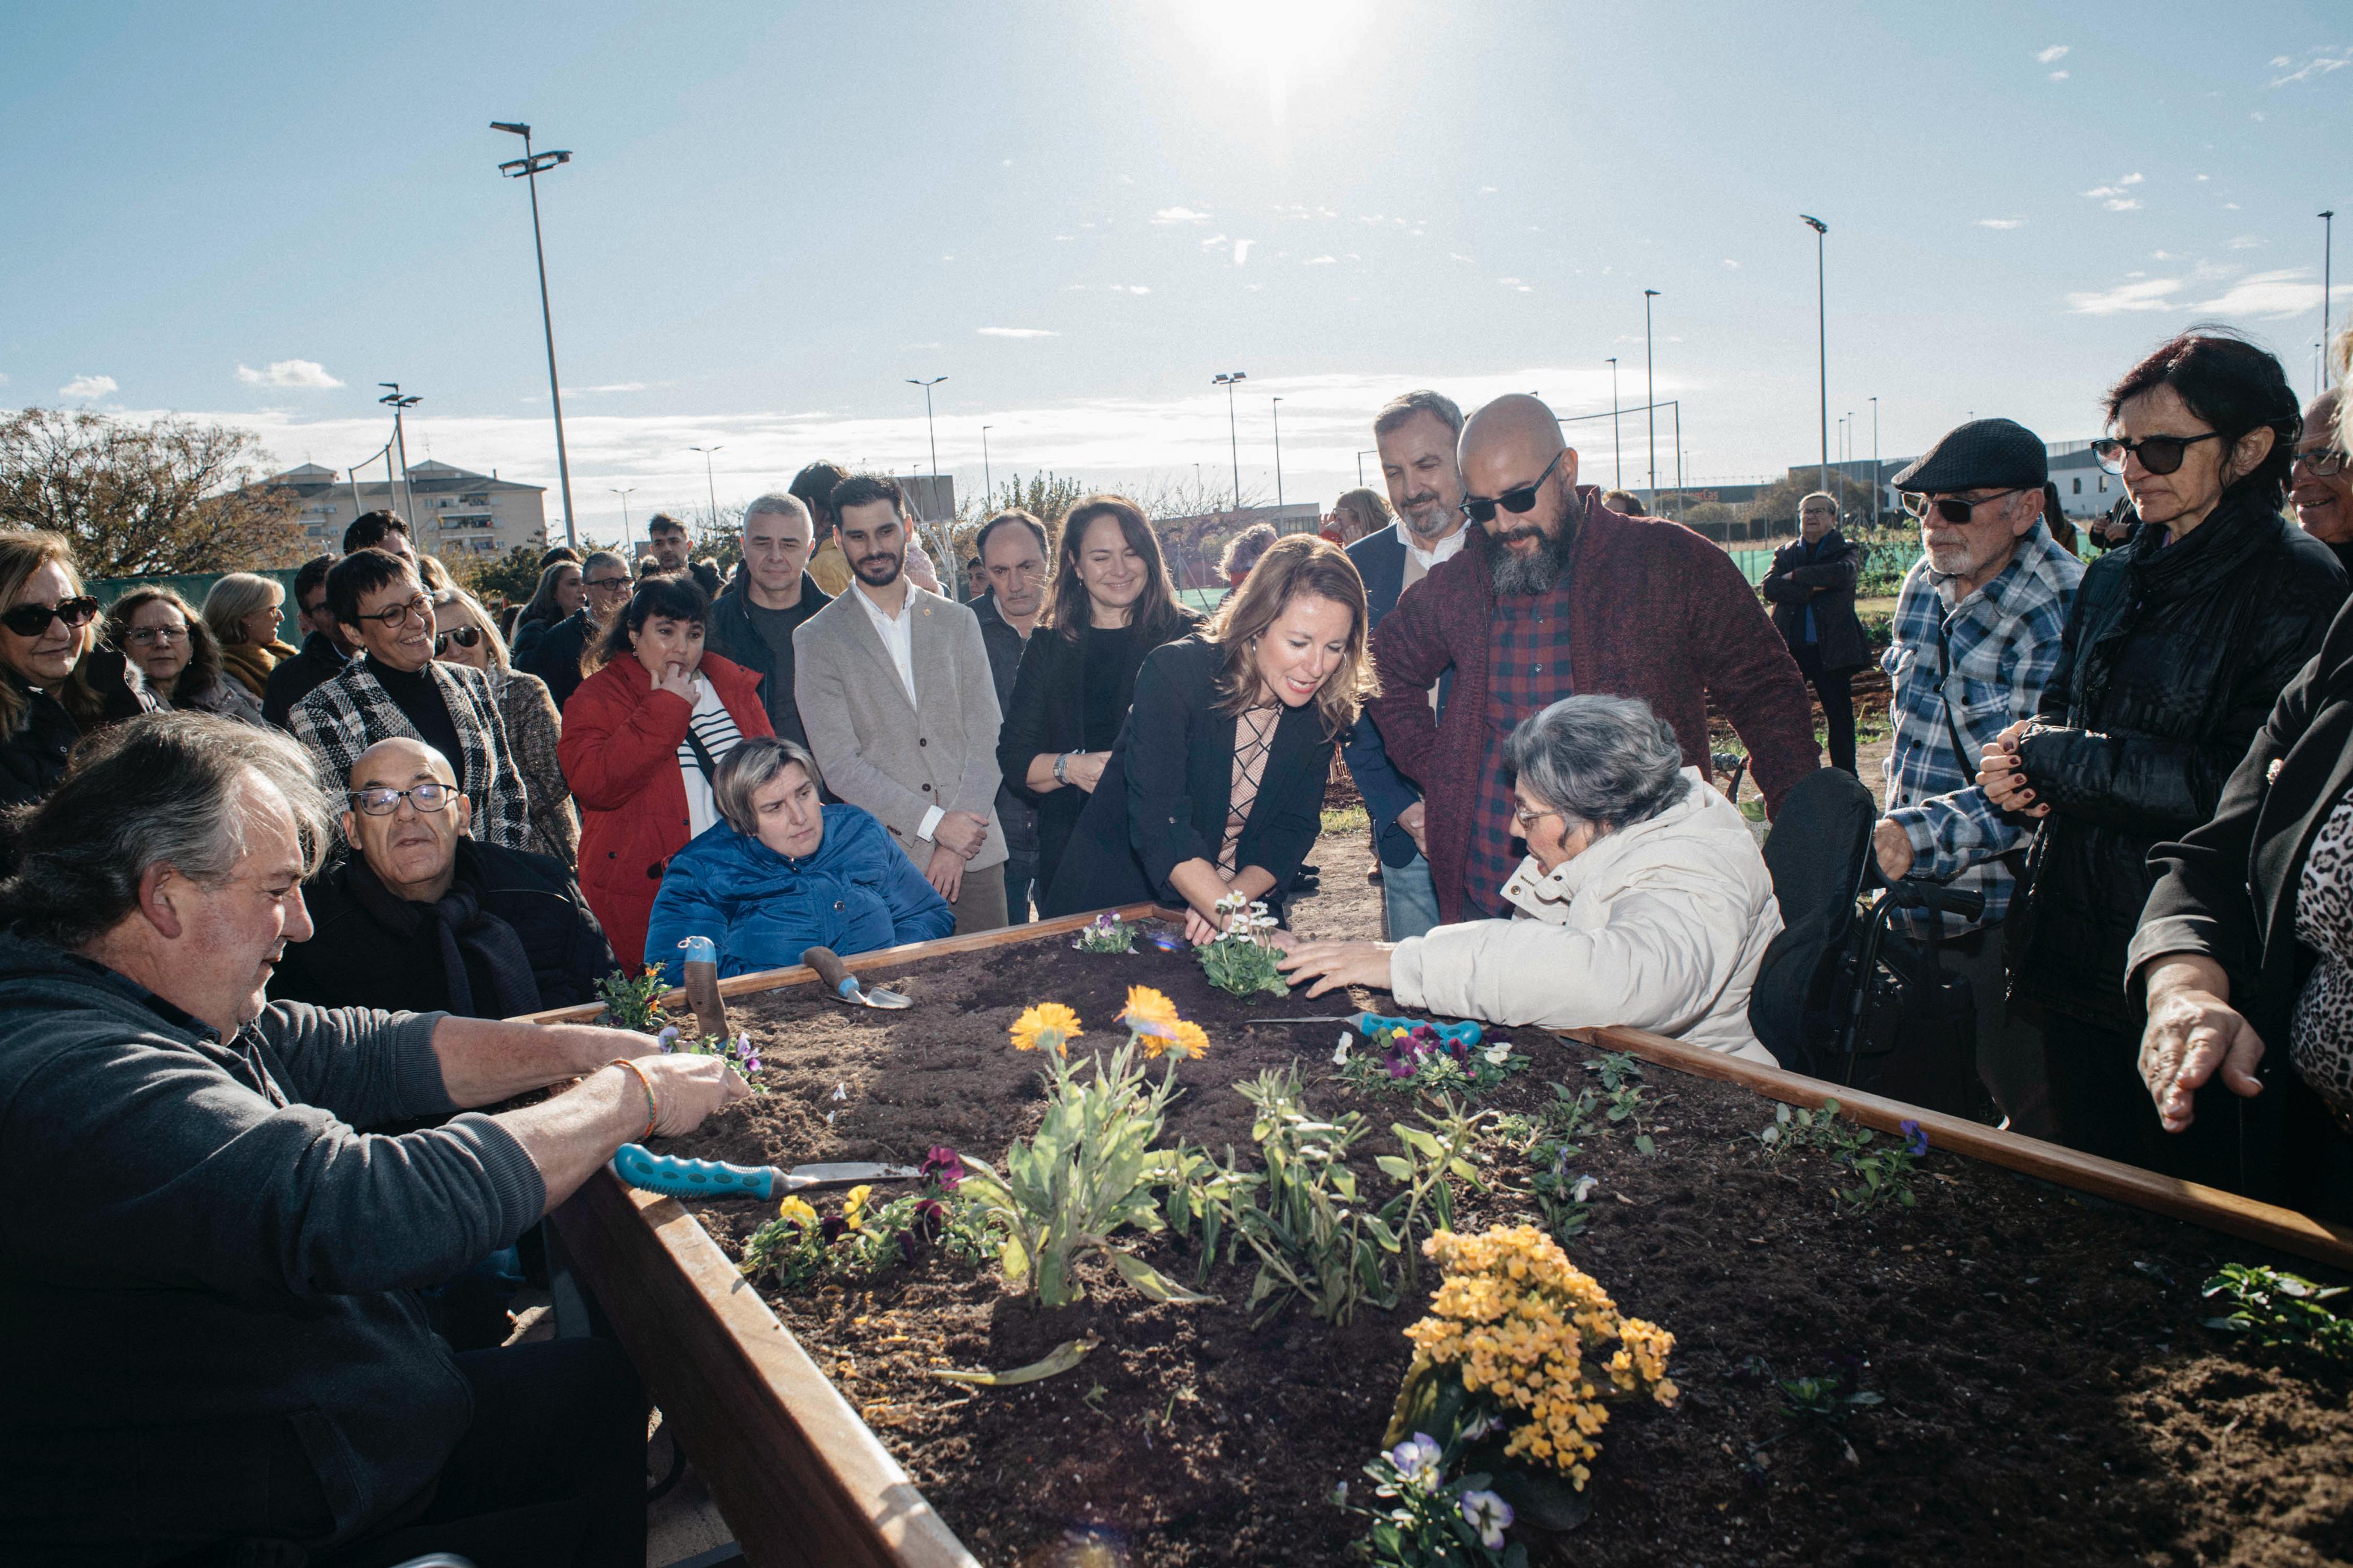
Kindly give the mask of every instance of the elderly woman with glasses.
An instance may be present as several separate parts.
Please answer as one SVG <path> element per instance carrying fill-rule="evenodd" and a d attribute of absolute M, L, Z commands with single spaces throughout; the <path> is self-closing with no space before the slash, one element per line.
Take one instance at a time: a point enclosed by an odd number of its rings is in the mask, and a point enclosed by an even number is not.
<path fill-rule="evenodd" d="M 84 591 L 67 538 L 52 531 L 0 531 L 0 806 L 31 804 L 45 798 L 62 779 L 69 752 L 79 739 L 94 729 L 145 710 L 147 703 L 127 678 L 121 655 L 100 647 L 93 628 L 99 604 Z M 0 863 L 12 858 L 0 848 Z"/>
<path fill-rule="evenodd" d="M 1515 823 L 1529 854 L 1501 889 L 1513 917 L 1448 924 L 1393 944 L 1276 939 L 1287 951 L 1279 963 L 1294 984 L 1314 981 L 1309 996 L 1353 984 L 1389 991 L 1404 1007 L 1506 1025 L 1558 1028 L 1613 1025 L 1641 1027 L 1768 1066 L 1776 1060 L 1756 1038 L 1746 1016 L 1750 991 L 1768 944 L 1783 927 L 1769 875 L 1745 816 L 1688 766 L 1672 728 L 1637 699 L 1588 695 L 1561 699 L 1521 723 L 1507 740 L 1504 762 L 1514 777 Z"/>
<path fill-rule="evenodd" d="M 530 797 L 530 814 L 543 850 L 570 868 L 577 863 L 579 826 L 559 762 L 561 719 L 548 689 L 539 678 L 513 668 L 508 648 L 491 616 L 479 601 L 460 589 L 446 589 L 434 594 L 436 659 L 477 669 L 487 679 Z"/>
<path fill-rule="evenodd" d="M 722 978 L 794 965 L 809 946 L 821 945 L 846 955 L 945 937 L 954 926 L 954 911 L 871 814 L 849 804 L 822 804 L 819 769 L 805 746 L 765 735 L 744 741 L 719 763 L 712 793 L 723 821 L 671 858 L 651 911 L 645 945 L 648 964 L 664 968 L 674 984 L 683 979 L 680 945 L 687 937 L 706 937 L 717 946 Z"/>
<path fill-rule="evenodd" d="M 256 724 L 265 722 L 262 707 L 243 685 L 224 674 L 219 647 L 206 621 L 178 595 L 168 587 L 148 586 L 129 592 L 109 607 L 103 623 L 106 640 L 140 669 L 157 705 L 164 710 L 202 711 Z"/>
<path fill-rule="evenodd" d="M 2156 878 L 2149 851 L 2207 822 L 2283 690 L 2315 652 L 2348 588 L 2327 547 L 2280 515 L 2301 416 L 2279 363 L 2268 353 L 2230 335 L 2200 330 L 2164 342 L 2110 389 L 2105 408 L 2112 435 L 2094 444 L 2102 464 L 2121 476 L 2139 517 L 2131 539 L 2086 567 L 2052 674 L 2032 719 L 2008 727 L 1984 752 L 1978 781 L 1997 807 L 2040 823 L 2009 937 L 2011 1008 L 2048 1016 L 2046 1061 L 2054 1137 L 2086 1152 L 2238 1190 L 2252 1180 L 2237 1116 L 2201 1116 L 2188 1134 L 2168 1140 L 2137 1073 L 2141 1010 L 2127 992 L 2127 953 Z"/>

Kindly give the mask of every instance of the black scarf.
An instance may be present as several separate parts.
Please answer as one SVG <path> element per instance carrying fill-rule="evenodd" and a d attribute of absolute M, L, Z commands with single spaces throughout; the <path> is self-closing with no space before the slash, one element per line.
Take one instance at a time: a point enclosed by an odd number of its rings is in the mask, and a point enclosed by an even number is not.
<path fill-rule="evenodd" d="M 457 875 L 440 900 L 431 905 L 402 899 L 385 887 L 363 858 L 355 858 L 348 864 L 347 882 L 355 900 L 374 920 L 402 939 L 414 939 L 427 921 L 434 927 L 443 968 L 448 1011 L 461 1016 L 501 1018 L 539 1010 L 543 1005 L 534 970 L 517 933 L 506 921 L 481 909 L 477 890 L 464 879 L 465 864 L 461 844 Z M 468 955 L 481 962 L 494 994 L 487 1009 L 477 1005 Z"/>

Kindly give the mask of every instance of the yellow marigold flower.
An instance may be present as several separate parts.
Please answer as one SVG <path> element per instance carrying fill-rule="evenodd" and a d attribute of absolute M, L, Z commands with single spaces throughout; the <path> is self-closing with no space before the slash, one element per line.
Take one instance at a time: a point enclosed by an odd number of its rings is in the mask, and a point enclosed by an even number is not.
<path fill-rule="evenodd" d="M 1206 1056 L 1209 1045 L 1205 1030 L 1196 1023 L 1180 1020 L 1176 1024 L 1173 1037 L 1166 1041 L 1166 1050 L 1181 1058 L 1198 1059 Z"/>
<path fill-rule="evenodd" d="M 1179 1021 L 1176 1005 L 1165 994 L 1147 986 L 1132 986 L 1128 989 L 1125 1006 L 1116 1017 L 1125 1022 L 1132 1034 L 1140 1037 L 1160 1037 L 1163 1040 L 1174 1036 Z"/>
<path fill-rule="evenodd" d="M 1043 1047 L 1066 1058 L 1068 1043 L 1082 1035 L 1079 1017 L 1073 1010 L 1060 1004 L 1048 1003 L 1032 1005 L 1021 1014 L 1010 1029 L 1010 1040 L 1015 1048 L 1025 1051 Z"/>
<path fill-rule="evenodd" d="M 788 1195 L 780 1204 L 778 1213 L 780 1218 L 792 1223 L 806 1230 L 815 1230 L 818 1222 L 818 1216 L 812 1206 L 798 1195 Z"/>

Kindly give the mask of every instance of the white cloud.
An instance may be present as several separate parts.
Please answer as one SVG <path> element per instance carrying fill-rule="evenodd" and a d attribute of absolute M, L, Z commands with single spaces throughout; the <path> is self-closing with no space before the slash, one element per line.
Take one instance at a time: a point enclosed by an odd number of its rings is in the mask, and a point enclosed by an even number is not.
<path fill-rule="evenodd" d="M 1222 233 L 1218 233 L 1200 241 L 1201 247 L 1205 249 L 1215 248 L 1229 244 L 1229 237 Z"/>
<path fill-rule="evenodd" d="M 2273 80 L 2268 85 L 2274 89 L 2292 83 L 2317 78 L 2353 63 L 2353 47 L 2348 47 L 2333 55 L 2324 51 L 2318 52 L 2303 67 L 2294 72 Z M 2284 57 L 2273 61 L 2274 67 L 2284 67 L 2287 62 Z"/>
<path fill-rule="evenodd" d="M 1250 239 L 1245 238 L 1236 241 L 1233 249 L 1233 262 L 1236 267 L 1246 265 L 1249 253 L 1255 242 Z"/>
<path fill-rule="evenodd" d="M 2158 250 L 2152 253 L 2152 259 L 2162 260 L 2168 260 L 2175 258 L 2172 253 L 2163 250 Z"/>
<path fill-rule="evenodd" d="M 2145 179 L 2143 174 L 2137 172 L 2124 177 L 2119 183 L 2123 185 L 2127 186 L 2144 183 Z"/>
<path fill-rule="evenodd" d="M 1148 286 L 1135 285 L 1110 285 L 1112 291 L 1119 291 L 1124 289 L 1133 295 L 1141 296 L 1149 294 L 1151 290 Z"/>
<path fill-rule="evenodd" d="M 9 378 L 5 373 L 0 373 L 0 385 L 4 385 L 7 384 Z"/>
<path fill-rule="evenodd" d="M 2069 310 L 2079 314 L 2109 315 L 2131 312 L 2165 310 L 2178 308 L 2168 297 L 2183 288 L 2179 279 L 2157 279 L 2123 284 L 2106 291 L 2070 293 L 2066 298 Z"/>
<path fill-rule="evenodd" d="M 237 381 L 248 384 L 293 388 L 325 389 L 340 387 L 344 384 L 329 374 L 318 362 L 298 359 L 271 362 L 264 370 L 257 371 L 239 363 L 237 371 Z"/>
<path fill-rule="evenodd" d="M 1301 265 L 1311 266 L 1336 265 L 1337 259 L 1334 255 L 1324 254 L 1305 259 Z"/>
<path fill-rule="evenodd" d="M 2270 63 L 2274 68 L 2284 68 L 2291 64 L 2291 57 L 2284 56 L 2273 58 Z"/>
<path fill-rule="evenodd" d="M 2103 204 L 2105 210 L 2112 212 L 2123 212 L 2141 209 L 2143 204 L 2137 199 L 2126 198 L 2112 198 Z"/>
<path fill-rule="evenodd" d="M 2055 45 L 2043 49 L 2037 54 L 2036 58 L 2040 64 L 2049 65 L 2064 57 L 2070 52 L 2071 47 L 2064 45 Z"/>
<path fill-rule="evenodd" d="M 2241 210 L 2240 204 L 2234 203 L 2227 203 L 2223 205 L 2223 210 L 2230 211 L 2236 211 Z"/>
<path fill-rule="evenodd" d="M 1738 269 L 1742 264 L 1736 259 L 1727 258 L 1723 259 L 1721 265 L 1727 269 Z"/>
<path fill-rule="evenodd" d="M 1029 328 L 984 327 L 976 330 L 978 335 L 1023 340 L 1057 337 L 1060 335 L 1057 331 Z"/>
<path fill-rule="evenodd" d="M 2012 230 L 2022 226 L 2024 220 L 2021 218 L 1989 218 L 1978 220 L 1976 226 L 1999 230 Z"/>
<path fill-rule="evenodd" d="M 2207 174 L 2199 174 L 2194 176 L 2195 182 L 2200 183 L 2204 183 L 2208 181 L 2210 177 Z"/>
<path fill-rule="evenodd" d="M 1475 264 L 1472 258 L 1463 254 L 1450 252 L 1450 258 L 1458 262 L 1468 264 Z"/>
<path fill-rule="evenodd" d="M 2082 193 L 2085 197 L 2094 199 L 2116 196 L 2123 194 L 2122 187 L 2114 185 L 2101 185 Z"/>
<path fill-rule="evenodd" d="M 593 385 L 571 387 L 567 390 L 576 394 L 623 394 L 647 390 L 651 384 L 641 382 L 625 382 Z"/>
<path fill-rule="evenodd" d="M 2268 242 L 2260 237 L 2242 235 L 2232 238 L 2227 243 L 2227 247 L 2235 250 L 2242 250 L 2263 247 Z"/>
<path fill-rule="evenodd" d="M 119 390 L 119 384 L 109 375 L 78 375 L 59 389 L 58 395 L 63 398 L 92 400 L 111 395 Z"/>
<path fill-rule="evenodd" d="M 1482 185 L 1479 194 L 1485 195 L 1498 194 L 1498 188 L 1492 185 Z"/>
<path fill-rule="evenodd" d="M 2069 79 L 2071 73 L 2063 68 L 2048 73 L 2048 79 L 2055 82 Z"/>
<path fill-rule="evenodd" d="M 1123 174 L 1118 177 L 1117 183 L 1122 185 L 1133 186 L 1135 183 L 1132 175 Z"/>
<path fill-rule="evenodd" d="M 2297 268 L 2249 275 L 2237 282 L 2218 298 L 2193 307 L 2198 312 L 2227 316 L 2270 318 L 2291 317 L 2316 310 L 2322 301 L 2322 285 L 2311 277 L 2310 268 Z"/>
<path fill-rule="evenodd" d="M 1210 214 L 1181 205 L 1175 205 L 1156 210 L 1151 221 L 1155 225 L 1167 226 L 1208 222 Z"/>
<path fill-rule="evenodd" d="M 1508 277 L 1496 279 L 1498 284 L 1519 292 L 1531 292 L 1533 289 L 1515 277 Z"/>

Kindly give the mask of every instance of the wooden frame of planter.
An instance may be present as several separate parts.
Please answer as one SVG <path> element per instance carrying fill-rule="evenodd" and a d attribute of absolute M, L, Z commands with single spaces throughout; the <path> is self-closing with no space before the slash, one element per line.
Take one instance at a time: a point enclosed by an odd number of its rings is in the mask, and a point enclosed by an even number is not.
<path fill-rule="evenodd" d="M 604 1170 L 553 1215 L 566 1249 L 756 1568 L 980 1568 L 902 1469 L 723 1252 L 674 1199 L 627 1187 Z M 1596 1048 L 1623 1051 L 1662 1067 L 1738 1084 L 1765 1099 L 1814 1108 L 1831 1097 L 1857 1121 L 1885 1132 L 1916 1120 L 1937 1148 L 2353 1271 L 2353 1228 L 1789 1072 L 1750 1063 L 1637 1029 L 1608 1027 L 1558 1031 Z M 1096 917 L 1087 914 L 871 952 L 845 961 L 854 973 L 1069 934 Z M 814 971 L 797 966 L 723 981 L 723 996 L 742 996 L 814 982 Z M 529 1015 L 531 1022 L 587 1021 L 602 1010 L 595 1005 Z M 1172 914 L 1146 904 L 1113 910 L 1124 919 Z M 683 993 L 671 992 L 663 1005 L 683 1007 Z"/>

